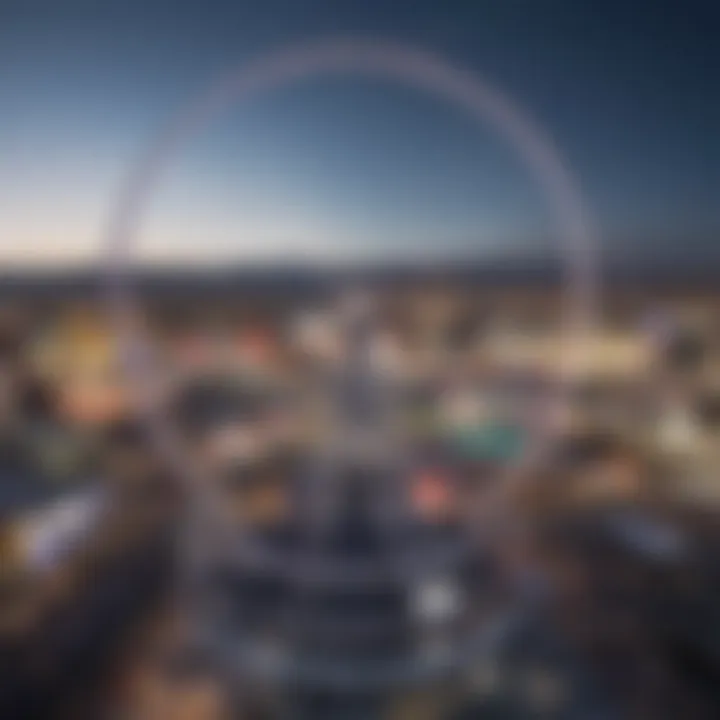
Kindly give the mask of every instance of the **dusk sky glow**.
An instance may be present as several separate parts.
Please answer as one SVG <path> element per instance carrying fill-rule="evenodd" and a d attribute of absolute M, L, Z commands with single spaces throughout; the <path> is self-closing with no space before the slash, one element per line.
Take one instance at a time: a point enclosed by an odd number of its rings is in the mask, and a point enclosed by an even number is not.
<path fill-rule="evenodd" d="M 0 259 L 6 265 L 53 265 L 92 261 L 101 251 L 102 232 L 126 172 L 162 123 L 214 78 L 266 51 L 309 38 L 338 35 L 396 39 L 434 52 L 485 77 L 523 107 L 553 139 L 577 179 L 602 231 L 603 252 L 612 259 L 655 257 L 720 258 L 720 89 L 720 53 L 711 31 L 712 3 L 636 3 L 631 10 L 614 0 L 595 10 L 577 2 L 444 2 L 442 14 L 433 2 L 310 2 L 271 0 L 262 3 L 153 1 L 116 4 L 11 0 L 0 7 Z M 483 131 L 457 108 L 394 83 L 351 77 L 311 79 L 234 109 L 187 147 L 153 199 L 140 241 L 141 258 L 166 262 L 433 255 L 438 249 L 479 259 L 534 256 L 553 252 L 551 215 L 540 192 L 515 155 L 490 127 Z"/>

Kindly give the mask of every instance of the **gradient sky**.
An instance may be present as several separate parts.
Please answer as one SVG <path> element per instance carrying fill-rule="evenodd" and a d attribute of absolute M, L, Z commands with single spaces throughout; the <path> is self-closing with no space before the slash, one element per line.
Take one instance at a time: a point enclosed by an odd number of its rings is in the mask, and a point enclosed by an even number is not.
<path fill-rule="evenodd" d="M 219 75 L 262 52 L 292 41 L 337 34 L 397 39 L 419 45 L 477 71 L 517 101 L 552 136 L 578 180 L 601 229 L 604 255 L 619 262 L 650 262 L 663 257 L 695 263 L 720 260 L 720 47 L 713 19 L 714 2 L 507 0 L 488 2 L 481 0 L 228 0 L 186 1 L 4 0 L 0 3 L 0 262 L 6 265 L 75 263 L 99 257 L 104 225 L 124 174 L 155 131 L 181 104 Z M 151 203 L 136 253 L 145 259 L 222 261 L 232 258 L 324 258 L 389 255 L 405 257 L 444 253 L 483 258 L 521 257 L 552 253 L 553 224 L 540 194 L 512 152 L 490 129 L 480 129 L 458 110 L 396 85 L 348 77 L 342 80 L 315 80 L 265 97 L 226 116 L 186 150 Z"/>

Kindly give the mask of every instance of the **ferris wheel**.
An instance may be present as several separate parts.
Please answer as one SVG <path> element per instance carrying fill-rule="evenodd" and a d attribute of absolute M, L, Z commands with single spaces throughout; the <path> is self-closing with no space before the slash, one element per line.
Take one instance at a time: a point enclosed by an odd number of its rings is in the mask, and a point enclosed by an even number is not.
<path fill-rule="evenodd" d="M 423 684 L 461 671 L 492 650 L 537 601 L 537 584 L 522 564 L 509 573 L 499 571 L 494 552 L 518 529 L 509 497 L 554 440 L 552 417 L 562 409 L 564 396 L 553 397 L 532 432 L 527 452 L 501 474 L 482 500 L 483 514 L 468 506 L 464 522 L 433 523 L 414 511 L 411 475 L 416 449 L 398 429 L 397 415 L 404 397 L 389 373 L 379 373 L 372 343 L 377 336 L 378 310 L 369 291 L 339 291 L 335 303 L 344 352 L 330 354 L 340 362 L 324 368 L 312 390 L 323 399 L 331 419 L 319 442 L 298 460 L 287 481 L 294 497 L 286 523 L 270 532 L 230 523 L 222 484 L 211 477 L 213 471 L 190 453 L 167 414 L 147 400 L 146 389 L 162 374 L 137 324 L 138 308 L 128 270 L 133 241 L 149 196 L 178 152 L 227 107 L 318 74 L 364 74 L 407 84 L 458 106 L 476 120 L 489 125 L 512 146 L 545 193 L 556 219 L 560 251 L 568 279 L 563 322 L 570 353 L 562 361 L 571 377 L 584 344 L 576 341 L 591 328 L 595 314 L 594 237 L 574 181 L 545 135 L 504 95 L 475 75 L 429 53 L 393 43 L 334 39 L 285 49 L 262 58 L 220 80 L 161 134 L 131 175 L 114 213 L 108 236 L 108 298 L 113 319 L 147 427 L 191 497 L 180 558 L 188 607 L 197 644 L 213 655 L 238 688 L 256 681 L 300 693 L 377 697 L 403 686 Z M 432 505 L 442 494 L 441 483 L 423 485 L 421 505 Z"/>

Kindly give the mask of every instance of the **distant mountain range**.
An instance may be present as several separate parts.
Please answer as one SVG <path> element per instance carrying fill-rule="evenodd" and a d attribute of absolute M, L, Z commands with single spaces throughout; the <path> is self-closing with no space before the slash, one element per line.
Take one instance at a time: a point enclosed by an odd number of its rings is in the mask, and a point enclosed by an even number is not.
<path fill-rule="evenodd" d="M 339 283 L 354 282 L 371 285 L 410 284 L 420 281 L 446 282 L 493 287 L 556 286 L 565 277 L 566 271 L 558 262 L 537 260 L 530 262 L 497 261 L 491 262 L 453 260 L 443 263 L 391 263 L 314 266 L 301 264 L 236 266 L 218 268 L 203 266 L 195 268 L 186 266 L 130 269 L 125 274 L 125 280 L 135 288 L 149 294 L 183 291 L 231 292 L 274 290 L 289 292 L 331 287 Z M 636 285 L 643 286 L 666 285 L 689 286 L 712 290 L 720 280 L 720 263 L 702 262 L 691 265 L 668 259 L 662 262 L 604 264 L 597 277 L 603 285 Z M 0 269 L 0 295 L 84 294 L 98 291 L 108 279 L 108 272 L 96 267 L 77 269 Z"/>

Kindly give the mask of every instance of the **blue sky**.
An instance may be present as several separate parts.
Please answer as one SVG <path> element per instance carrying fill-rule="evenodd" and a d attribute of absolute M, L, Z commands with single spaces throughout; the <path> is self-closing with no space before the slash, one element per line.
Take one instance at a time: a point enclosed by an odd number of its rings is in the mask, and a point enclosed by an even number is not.
<path fill-rule="evenodd" d="M 114 3 L 9 1 L 0 12 L 0 260 L 8 265 L 90 262 L 102 253 L 102 231 L 123 177 L 158 127 L 183 103 L 218 75 L 271 48 L 309 37 L 339 34 L 394 38 L 424 47 L 483 74 L 526 108 L 554 139 L 574 172 L 602 230 L 603 248 L 612 257 L 636 259 L 663 252 L 697 259 L 713 253 L 720 230 L 719 52 L 710 32 L 709 3 L 636 3 L 518 2 L 407 1 L 375 2 L 272 0 L 263 3 L 158 1 Z M 381 82 L 349 78 L 313 81 L 264 97 L 227 115 L 186 149 L 150 204 L 136 249 L 137 257 L 164 261 L 399 256 L 473 253 L 479 258 L 522 257 L 552 252 L 552 223 L 539 193 L 512 152 L 487 128 L 479 128 L 460 112 L 416 92 Z"/>

